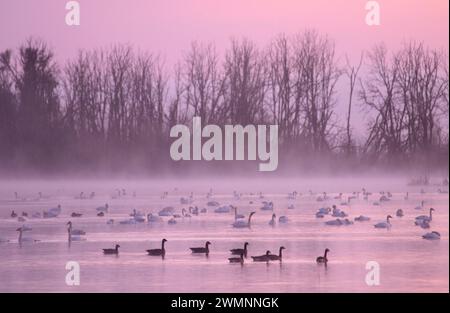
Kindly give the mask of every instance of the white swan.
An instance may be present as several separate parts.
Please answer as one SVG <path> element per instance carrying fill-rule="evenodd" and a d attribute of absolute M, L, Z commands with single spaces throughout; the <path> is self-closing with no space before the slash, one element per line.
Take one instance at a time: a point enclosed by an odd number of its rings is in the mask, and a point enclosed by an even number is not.
<path fill-rule="evenodd" d="M 347 217 L 347 214 L 343 211 L 342 211 L 339 209 L 334 205 L 333 204 L 333 208 L 332 215 L 334 217 Z"/>
<path fill-rule="evenodd" d="M 416 207 L 415 206 L 415 210 L 422 210 L 424 206 L 424 201 L 422 200 L 420 205 Z"/>
<path fill-rule="evenodd" d="M 320 212 L 316 212 L 315 216 L 317 217 L 315 218 L 322 218 L 326 215 L 325 214 Z"/>
<path fill-rule="evenodd" d="M 346 218 L 346 219 L 343 220 L 343 224 L 346 225 L 352 225 L 353 223 L 353 221 L 350 221 L 350 220 Z"/>
<path fill-rule="evenodd" d="M 250 228 L 251 226 L 251 220 L 252 216 L 257 212 L 252 212 L 249 214 L 248 221 L 240 220 L 235 221 L 232 225 L 235 228 Z"/>
<path fill-rule="evenodd" d="M 180 203 L 184 205 L 187 205 L 192 204 L 193 200 L 192 195 L 189 197 L 181 197 L 180 199 Z"/>
<path fill-rule="evenodd" d="M 97 207 L 96 210 L 98 212 L 102 212 L 107 213 L 109 209 L 109 205 L 107 203 L 103 206 Z"/>
<path fill-rule="evenodd" d="M 119 224 L 124 225 L 133 225 L 137 223 L 137 222 L 134 218 L 130 218 L 130 219 L 119 221 Z"/>
<path fill-rule="evenodd" d="M 339 204 L 342 206 L 346 206 L 350 205 L 351 199 L 349 196 L 347 199 L 347 201 L 344 201 Z"/>
<path fill-rule="evenodd" d="M 219 207 L 214 210 L 215 213 L 229 213 L 231 211 L 232 207 L 233 206 L 228 205 L 224 205 Z"/>
<path fill-rule="evenodd" d="M 238 214 L 237 211 L 237 207 L 233 206 L 232 206 L 234 210 L 235 214 L 235 220 L 242 219 L 240 218 L 244 218 L 246 217 L 242 214 Z"/>
<path fill-rule="evenodd" d="M 162 220 L 162 218 L 158 216 L 152 214 L 152 213 L 148 213 L 150 214 L 147 214 L 147 221 L 148 223 L 161 222 Z"/>
<path fill-rule="evenodd" d="M 33 212 L 31 217 L 34 218 L 41 218 L 42 216 L 40 212 Z"/>
<path fill-rule="evenodd" d="M 170 207 L 166 207 L 159 211 L 158 214 L 160 216 L 173 216 L 175 209 L 173 207 L 169 206 Z"/>
<path fill-rule="evenodd" d="M 82 230 L 78 229 L 73 229 L 72 226 L 73 226 L 71 221 L 70 221 L 67 223 L 68 227 L 69 239 L 72 236 L 86 235 L 86 232 Z"/>
<path fill-rule="evenodd" d="M 370 217 L 366 217 L 366 216 L 361 215 L 359 216 L 354 218 L 355 221 L 363 222 L 364 221 L 369 221 L 370 219 Z"/>
<path fill-rule="evenodd" d="M 375 228 L 390 228 L 391 226 L 389 219 L 393 217 L 390 215 L 388 215 L 386 219 L 386 222 L 380 222 L 374 225 Z"/>
<path fill-rule="evenodd" d="M 287 198 L 291 200 L 295 200 L 297 196 L 298 192 L 297 194 L 297 191 L 293 191 L 295 192 L 289 193 L 288 194 Z"/>
<path fill-rule="evenodd" d="M 39 240 L 35 240 L 30 237 L 24 237 L 23 233 L 27 231 L 22 227 L 19 228 L 15 230 L 19 232 L 18 243 L 21 244 L 23 242 L 36 242 Z"/>
<path fill-rule="evenodd" d="M 327 207 L 328 208 L 321 208 L 318 210 L 318 214 L 319 213 L 325 214 L 325 215 L 330 213 L 331 212 L 331 208 Z"/>
<path fill-rule="evenodd" d="M 325 224 L 331 226 L 339 226 L 343 225 L 343 223 L 340 219 L 336 219 L 334 220 L 326 221 Z"/>
<path fill-rule="evenodd" d="M 259 208 L 262 210 L 272 211 L 273 209 L 273 202 L 271 202 L 263 201 L 262 204 L 263 202 L 263 207 Z"/>
<path fill-rule="evenodd" d="M 44 215 L 43 213 L 44 218 L 51 218 L 56 217 L 60 214 L 62 210 L 61 205 L 59 205 L 55 208 L 52 208 L 46 211 L 44 211 Z"/>
<path fill-rule="evenodd" d="M 430 240 L 439 240 L 441 236 L 440 233 L 436 232 L 437 231 L 434 231 L 427 233 L 422 236 L 423 239 Z"/>

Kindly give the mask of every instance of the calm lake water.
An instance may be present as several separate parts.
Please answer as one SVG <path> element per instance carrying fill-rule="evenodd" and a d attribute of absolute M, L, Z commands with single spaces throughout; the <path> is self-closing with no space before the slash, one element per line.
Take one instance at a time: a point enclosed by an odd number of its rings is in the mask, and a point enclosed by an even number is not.
<path fill-rule="evenodd" d="M 72 180 L 0 182 L 0 285 L 0 292 L 264 292 L 449 292 L 449 200 L 448 193 L 438 193 L 438 188 L 448 191 L 448 187 L 431 186 L 423 187 L 406 186 L 407 179 L 280 179 L 190 180 L 86 181 Z M 163 217 L 163 222 L 120 225 L 120 221 L 127 220 L 133 209 L 146 213 L 155 213 L 167 206 L 173 206 L 178 214 L 190 205 L 180 205 L 180 197 L 188 197 L 192 191 L 194 200 L 193 205 L 209 210 L 197 216 L 178 218 L 175 225 L 168 224 L 169 217 Z M 324 222 L 334 217 L 315 218 L 317 209 L 334 204 L 347 213 L 350 220 L 362 214 L 371 218 L 369 222 L 359 222 L 346 226 L 327 226 Z M 238 213 L 247 215 L 256 210 L 250 229 L 235 229 L 231 225 L 234 221 L 234 213 L 214 213 L 215 208 L 205 205 L 212 199 L 223 205 L 231 204 L 238 207 Z M 11 212 L 41 212 L 58 205 L 62 205 L 62 213 L 56 218 L 28 218 L 24 223 L 10 217 Z M 249 242 L 249 257 L 243 265 L 228 263 L 229 249 L 242 247 L 245 241 Z M 80 263 L 80 286 L 66 286 L 66 264 L 69 260 Z M 264 254 L 267 249 L 276 254 L 281 245 L 285 247 L 282 262 L 260 263 L 252 262 L 250 256 Z M 380 266 L 380 285 L 371 287 L 366 284 L 366 264 L 375 260 Z M 273 201 L 276 215 L 289 217 L 289 223 L 269 227 L 272 211 L 261 211 L 262 201 Z M 73 221 L 74 228 L 86 231 L 86 241 L 68 243 L 66 222 Z M 415 216 L 428 213 L 429 206 L 435 208 L 431 228 L 426 230 L 414 225 Z M 17 228 L 25 224 L 33 230 L 23 233 L 39 242 L 18 244 Z M 162 238 L 167 238 L 165 259 L 146 255 L 145 249 L 160 248 Z M 211 242 L 209 257 L 191 254 L 189 247 L 203 246 L 207 239 Z M 340 205 L 354 192 L 364 187 L 373 194 L 366 201 L 361 194 L 346 205 Z M 385 220 L 387 213 L 393 216 L 391 229 L 375 229 L 372 224 Z M 316 257 L 323 254 L 325 247 L 330 249 L 328 266 L 315 264 Z M 119 256 L 102 255 L 102 248 L 112 248 L 117 242 L 121 246 Z M 433 241 L 424 240 L 421 236 L 429 231 L 439 231 L 442 239 Z M 377 206 L 372 204 L 380 198 L 380 191 L 390 191 L 393 197 Z M 109 213 L 102 217 L 97 217 L 95 208 L 109 203 Z M 75 199 L 82 191 L 87 195 L 94 191 L 94 199 Z M 287 194 L 295 190 L 299 193 L 295 200 L 288 199 Z M 118 197 L 116 189 L 125 188 L 128 195 Z M 397 209 L 403 209 L 405 214 L 402 218 L 394 216 Z M 316 201 L 326 191 L 328 200 L 320 202 Z M 426 200 L 423 210 L 415 210 L 422 200 Z M 233 196 L 233 190 L 243 194 L 239 200 Z M 82 213 L 83 217 L 70 217 L 72 212 Z M 205 197 L 211 187 L 213 192 L 210 200 Z M 344 193 L 342 199 L 334 199 L 340 192 Z M 169 193 L 165 199 L 160 198 L 165 190 Z M 109 219 L 114 219 L 114 225 L 106 224 Z M 405 201 L 405 192 L 409 191 L 409 198 Z"/>

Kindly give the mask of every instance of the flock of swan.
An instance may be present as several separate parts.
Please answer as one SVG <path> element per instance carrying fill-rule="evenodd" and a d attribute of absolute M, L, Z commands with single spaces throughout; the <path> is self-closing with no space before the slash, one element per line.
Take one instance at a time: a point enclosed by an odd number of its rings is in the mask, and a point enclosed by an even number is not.
<path fill-rule="evenodd" d="M 201 214 L 212 212 L 220 214 L 226 213 L 235 214 L 231 224 L 231 228 L 252 228 L 252 217 L 258 212 L 252 211 L 246 216 L 238 212 L 238 208 L 233 205 L 222 205 L 213 199 L 213 192 L 211 188 L 206 195 L 208 208 L 200 208 L 193 204 L 195 200 L 193 193 L 186 197 L 180 197 L 180 205 L 185 206 L 179 212 L 172 206 L 167 206 L 155 213 L 151 212 L 147 214 L 133 209 L 128 218 L 117 222 L 111 218 L 107 219 L 106 223 L 110 225 L 116 224 L 121 225 L 144 223 L 162 223 L 166 221 L 170 225 L 176 224 L 181 220 L 190 219 Z M 30 213 L 26 212 L 18 213 L 13 209 L 9 217 L 23 224 L 15 230 L 19 233 L 18 243 L 39 241 L 26 235 L 32 231 L 32 226 L 25 224 L 29 220 L 42 218 L 49 219 L 59 217 L 62 213 L 62 205 L 39 212 Z M 377 197 L 362 187 L 362 191 L 354 192 L 345 198 L 343 192 L 331 197 L 325 192 L 316 195 L 316 203 L 341 201 L 340 206 L 347 206 L 353 201 L 361 198 L 368 202 L 370 197 L 375 197 L 374 207 L 391 200 L 394 196 L 389 192 L 380 192 Z M 329 217 L 333 218 L 324 222 L 324 226 L 343 226 L 372 221 L 369 216 L 360 215 L 351 219 L 347 213 L 334 204 L 330 207 L 326 206 L 319 208 L 315 214 L 315 218 L 322 219 Z M 250 194 L 253 198 L 259 198 L 261 205 L 260 210 L 271 212 L 271 217 L 266 224 L 272 227 L 278 224 L 286 224 L 290 222 L 290 218 L 286 215 L 278 216 L 275 212 L 275 204 L 271 201 L 265 201 L 262 193 Z M 391 229 L 395 223 L 390 221 L 395 218 L 407 218 L 405 213 L 402 209 L 398 209 L 387 216 L 385 220 L 377 222 L 372 226 L 377 229 Z M 428 208 L 428 214 L 415 216 L 413 220 L 413 224 L 423 229 L 430 229 L 432 224 L 434 208 Z M 75 228 L 72 220 L 66 223 L 69 242 L 86 240 L 86 231 Z M 280 246 L 278 254 L 273 254 L 268 250 L 263 254 L 250 257 L 255 262 L 282 261 L 282 252 L 286 247 Z M 227 260 L 231 263 L 243 263 L 247 256 L 247 250 L 249 243 L 245 242 L 243 248 L 235 248 L 230 250 L 232 256 Z M 168 240 L 162 239 L 161 248 L 145 250 L 149 256 L 166 256 L 165 244 Z M 189 248 L 192 253 L 209 255 L 211 242 L 206 241 L 205 246 Z M 107 203 L 102 206 L 97 207 L 94 212 L 97 217 L 106 217 L 112 210 Z M 424 240 L 440 240 L 441 234 L 434 230 L 421 235 Z M 16 191 L 14 199 L 18 202 L 44 199 L 43 193 L 38 192 L 38 197 L 29 199 L 22 197 Z M 118 255 L 120 246 L 116 244 L 113 248 L 102 249 L 104 254 Z M 330 250 L 326 248 L 323 256 L 317 257 L 316 263 L 327 263 Z M 112 196 L 113 200 L 127 195 L 126 189 L 117 189 Z M 91 191 L 87 197 L 82 191 L 74 199 L 94 199 L 97 195 Z M 287 194 L 287 200 L 294 200 L 301 196 L 296 190 Z M 78 212 L 73 212 L 68 215 L 72 218 L 81 218 L 85 214 Z M 234 191 L 232 197 L 238 201 L 243 198 L 243 194 Z M 424 210 L 426 201 L 422 200 L 415 210 Z M 162 201 L 170 195 L 166 190 L 161 196 Z M 295 208 L 293 204 L 289 204 L 288 211 Z M 405 193 L 404 200 L 409 199 L 409 193 Z M 0 242 L 13 242 L 10 240 L 0 240 Z M 309 191 L 310 196 L 314 195 L 313 191 Z M 131 196 L 137 197 L 134 191 Z M 446 192 L 439 189 L 439 193 Z M 251 200 L 250 204 L 257 200 Z"/>

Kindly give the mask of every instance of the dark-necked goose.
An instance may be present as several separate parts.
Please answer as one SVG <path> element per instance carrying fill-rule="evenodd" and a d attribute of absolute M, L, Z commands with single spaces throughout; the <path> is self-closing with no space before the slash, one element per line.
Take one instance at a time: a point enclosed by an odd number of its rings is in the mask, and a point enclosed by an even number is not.
<path fill-rule="evenodd" d="M 119 254 L 119 250 L 117 249 L 121 246 L 117 244 L 116 243 L 115 248 L 111 249 L 103 249 L 103 253 L 106 254 L 114 254 L 118 255 Z"/>
<path fill-rule="evenodd" d="M 324 256 L 320 256 L 316 258 L 316 262 L 319 263 L 327 263 L 328 261 L 327 256 L 328 252 L 329 252 L 331 251 L 327 248 L 326 247 L 324 254 Z"/>
<path fill-rule="evenodd" d="M 431 222 L 432 220 L 432 213 L 434 210 L 434 208 L 430 208 L 429 211 L 429 215 L 422 215 L 418 216 L 415 218 L 416 222 L 416 226 L 418 222 L 419 223 L 426 221 L 427 222 Z"/>
<path fill-rule="evenodd" d="M 258 256 L 252 256 L 253 261 L 256 262 L 266 262 L 270 261 L 269 255 L 272 253 L 268 250 L 267 249 L 266 254 Z"/>
<path fill-rule="evenodd" d="M 286 247 L 282 246 L 279 249 L 279 255 L 269 254 L 268 257 L 270 260 L 277 260 L 281 261 L 282 259 L 282 250 L 286 249 L 284 248 Z"/>
<path fill-rule="evenodd" d="M 244 248 L 242 249 L 243 248 L 231 249 L 230 251 L 232 255 L 238 255 L 243 254 L 246 259 L 247 257 L 247 246 L 250 244 L 247 242 L 244 243 Z"/>
<path fill-rule="evenodd" d="M 209 252 L 209 245 L 211 244 L 208 240 L 205 244 L 205 247 L 194 247 L 189 249 L 193 252 L 191 253 L 206 253 L 208 256 Z"/>
<path fill-rule="evenodd" d="M 239 263 L 243 264 L 244 262 L 244 253 L 240 253 L 240 257 L 234 257 L 228 258 L 229 262 L 232 263 Z"/>
<path fill-rule="evenodd" d="M 162 239 L 161 249 L 152 249 L 146 250 L 148 254 L 148 255 L 155 256 L 165 256 L 165 242 L 167 242 L 167 240 L 166 239 Z"/>

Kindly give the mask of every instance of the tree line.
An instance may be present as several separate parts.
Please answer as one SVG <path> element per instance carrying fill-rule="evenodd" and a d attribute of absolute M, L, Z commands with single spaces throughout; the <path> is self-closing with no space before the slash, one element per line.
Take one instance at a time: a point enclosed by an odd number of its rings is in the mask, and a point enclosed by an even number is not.
<path fill-rule="evenodd" d="M 137 50 L 128 45 L 117 45 L 107 49 L 81 50 L 76 57 L 63 64 L 57 64 L 53 51 L 42 41 L 30 38 L 16 51 L 8 49 L 0 53 L 0 161 L 4 169 L 33 169 L 39 171 L 57 171 L 72 169 L 119 171 L 130 168 L 153 172 L 180 168 L 169 158 L 169 129 L 176 124 L 190 125 L 193 116 L 200 116 L 203 124 L 279 124 L 280 166 L 284 160 L 289 167 L 310 168 L 313 163 L 319 168 L 321 162 L 330 161 L 333 167 L 351 167 L 378 164 L 385 166 L 448 167 L 448 73 L 447 52 L 429 48 L 422 43 L 408 42 L 397 51 L 389 52 L 382 43 L 363 53 L 358 63 L 352 64 L 348 59 L 337 56 L 333 40 L 314 31 L 306 31 L 292 36 L 280 35 L 263 47 L 259 47 L 249 39 L 231 40 L 229 48 L 222 54 L 218 53 L 213 44 L 193 43 L 173 70 L 167 67 L 162 56 Z M 364 111 L 364 132 L 357 135 L 351 121 L 356 109 Z M 337 113 L 337 105 L 346 106 L 345 115 Z M 338 90 L 338 83 L 346 87 Z"/>

